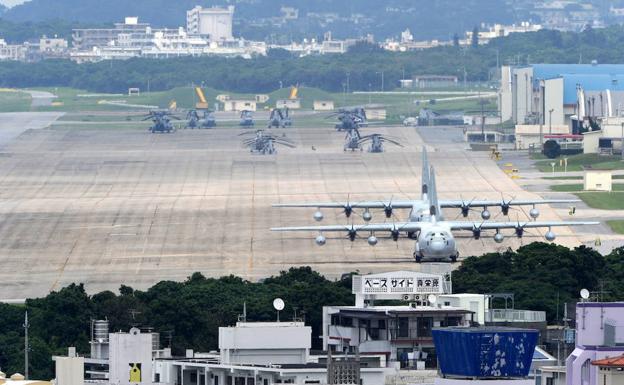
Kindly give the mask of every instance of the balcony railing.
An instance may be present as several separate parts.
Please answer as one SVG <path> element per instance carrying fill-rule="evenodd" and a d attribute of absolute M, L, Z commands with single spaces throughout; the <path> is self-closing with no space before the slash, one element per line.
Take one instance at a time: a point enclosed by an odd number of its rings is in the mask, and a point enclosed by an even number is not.
<path fill-rule="evenodd" d="M 546 322 L 546 313 L 542 311 L 517 310 L 513 309 L 491 309 L 485 311 L 485 321 L 488 322 Z"/>
<path fill-rule="evenodd" d="M 390 334 L 390 340 L 432 340 L 432 334 L 431 329 L 418 329 L 397 328 L 389 330 Z"/>

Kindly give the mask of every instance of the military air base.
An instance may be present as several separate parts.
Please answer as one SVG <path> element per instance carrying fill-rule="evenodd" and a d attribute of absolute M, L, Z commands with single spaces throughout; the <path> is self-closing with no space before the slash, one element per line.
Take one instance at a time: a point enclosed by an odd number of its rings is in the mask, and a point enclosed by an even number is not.
<path fill-rule="evenodd" d="M 527 192 L 494 161 L 489 151 L 472 151 L 462 139 L 462 127 L 417 127 L 380 121 L 361 127 L 356 121 L 353 128 L 338 129 L 337 114 L 302 110 L 290 113 L 291 126 L 258 130 L 238 125 L 240 112 L 210 112 L 216 124 L 208 130 L 186 129 L 188 117 L 197 124 L 199 113 L 130 110 L 88 111 L 89 121 L 83 122 L 86 112 L 2 114 L 2 132 L 6 132 L 0 165 L 3 186 L 0 213 L 3 217 L 0 272 L 5 300 L 40 296 L 74 282 L 84 282 L 89 292 L 116 288 L 122 283 L 143 289 L 163 279 L 181 280 L 196 270 L 213 277 L 231 273 L 255 281 L 291 266 L 307 265 L 333 278 L 347 271 L 382 271 L 420 268 L 428 259 L 416 258 L 415 241 L 420 229 L 406 231 L 412 210 L 395 208 L 387 216 L 384 208 L 400 201 L 405 209 L 423 194 L 423 151 L 427 153 L 429 166 L 435 169 L 435 190 L 441 203 L 438 221 L 470 221 L 459 231 L 453 230 L 458 254 L 429 262 L 446 264 L 489 251 L 501 251 L 546 238 L 570 247 L 604 237 L 604 226 L 594 226 L 595 218 L 579 209 L 573 217 L 569 213 L 575 197 L 565 194 Z M 361 130 L 363 138 L 392 138 L 381 152 L 368 150 L 369 144 L 358 142 L 362 151 L 345 151 L 345 135 L 352 129 Z M 273 228 L 336 225 L 340 231 L 276 232 Z M 572 221 L 580 219 L 584 226 L 524 228 L 526 223 Z M 505 203 L 546 199 L 564 199 L 563 203 L 514 206 Z M 272 123 L 269 110 L 252 114 L 258 128 Z M 313 207 L 279 208 L 272 206 L 305 202 Z M 506 222 L 511 225 L 502 229 L 487 228 L 489 222 Z M 339 202 L 339 208 L 322 208 L 319 202 Z M 267 137 L 273 151 L 263 151 L 264 141 Z M 539 208 L 539 218 L 529 215 L 532 208 Z M 485 200 L 490 202 L 477 207 L 470 204 Z M 351 206 L 349 218 L 345 214 L 345 203 Z M 422 214 L 431 216 L 427 202 Z M 372 232 L 372 223 L 382 227 Z M 324 247 L 317 246 L 321 234 Z M 362 206 L 361 202 L 370 202 L 370 208 Z"/>

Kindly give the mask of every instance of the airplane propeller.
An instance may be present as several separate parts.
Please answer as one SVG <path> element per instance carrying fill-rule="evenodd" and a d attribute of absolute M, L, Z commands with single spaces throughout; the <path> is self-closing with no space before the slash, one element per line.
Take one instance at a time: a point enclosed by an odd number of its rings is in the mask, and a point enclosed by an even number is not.
<path fill-rule="evenodd" d="M 391 218 L 393 214 L 393 207 L 392 205 L 393 197 L 392 195 L 388 203 L 382 202 L 381 202 L 384 206 L 383 210 L 386 218 Z"/>

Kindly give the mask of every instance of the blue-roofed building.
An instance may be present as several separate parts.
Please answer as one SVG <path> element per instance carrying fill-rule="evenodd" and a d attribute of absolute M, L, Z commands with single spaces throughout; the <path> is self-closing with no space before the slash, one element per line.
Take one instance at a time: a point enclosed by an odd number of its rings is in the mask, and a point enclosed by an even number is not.
<path fill-rule="evenodd" d="M 502 75 L 499 102 L 503 121 L 512 120 L 515 124 L 532 127 L 535 134 L 564 133 L 571 133 L 571 117 L 578 116 L 582 119 L 588 116 L 595 118 L 624 116 L 624 104 L 615 101 L 624 93 L 624 64 L 536 64 L 525 66 L 504 66 L 501 71 Z M 527 132 L 527 127 L 523 127 L 522 132 Z M 589 93 L 593 97 L 585 97 Z"/>

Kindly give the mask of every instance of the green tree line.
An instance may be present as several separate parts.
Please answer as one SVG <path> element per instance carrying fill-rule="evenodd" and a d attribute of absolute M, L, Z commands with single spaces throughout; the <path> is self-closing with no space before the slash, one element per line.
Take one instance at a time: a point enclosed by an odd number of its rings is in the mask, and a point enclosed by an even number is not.
<path fill-rule="evenodd" d="M 274 298 L 282 297 L 287 305 L 280 318 L 288 320 L 297 311 L 312 328 L 313 348 L 320 348 L 322 309 L 323 305 L 352 305 L 354 300 L 351 291 L 351 273 L 338 280 L 329 280 L 307 267 L 294 268 L 258 282 L 250 282 L 234 276 L 207 278 L 196 272 L 183 282 L 163 281 L 144 291 L 121 285 L 118 293 L 107 291 L 88 296 L 82 284 L 72 284 L 43 298 L 27 299 L 25 306 L 0 304 L 0 368 L 9 374 L 23 371 L 23 319 L 25 310 L 29 311 L 31 352 L 30 369 L 33 378 L 46 379 L 53 377 L 52 354 L 65 354 L 67 346 L 76 346 L 80 353 L 89 353 L 90 320 L 108 318 L 111 331 L 122 330 L 126 331 L 133 325 L 148 326 L 161 333 L 163 344 L 168 345 L 166 334 L 172 333 L 171 347 L 175 353 L 182 354 L 186 348 L 204 351 L 218 349 L 218 327 L 234 325 L 245 304 L 249 321 L 273 321 L 276 316 L 271 304 Z M 512 251 L 467 258 L 459 269 L 453 272 L 454 293 L 482 293 L 511 292 L 515 294 L 516 308 L 546 311 L 549 322 L 555 321 L 557 306 L 577 301 L 581 288 L 606 290 L 604 301 L 622 300 L 624 291 L 624 248 L 617 249 L 605 257 L 584 246 L 573 249 L 546 243 L 534 243 Z"/>
<path fill-rule="evenodd" d="M 496 64 L 557 63 L 589 63 L 593 60 L 603 63 L 624 63 L 624 26 L 615 26 L 599 30 L 587 29 L 580 33 L 545 30 L 533 33 L 520 33 L 495 39 L 486 45 L 465 47 L 447 46 L 412 52 L 387 52 L 365 43 L 356 44 L 347 54 L 295 57 L 280 50 L 271 50 L 267 56 L 260 56 L 250 59 L 215 57 L 186 57 L 167 59 L 153 59 L 137 58 L 124 61 L 106 61 L 97 63 L 77 64 L 68 60 L 48 60 L 35 63 L 0 62 L 0 87 L 72 87 L 95 92 L 125 92 L 130 87 L 150 88 L 155 91 L 193 84 L 239 93 L 263 93 L 272 91 L 283 85 L 297 84 L 319 88 L 331 92 L 342 92 L 348 83 L 349 90 L 357 91 L 380 90 L 383 85 L 386 90 L 395 88 L 400 78 L 418 74 L 441 75 L 456 75 L 462 80 L 486 82 L 496 78 Z"/>

